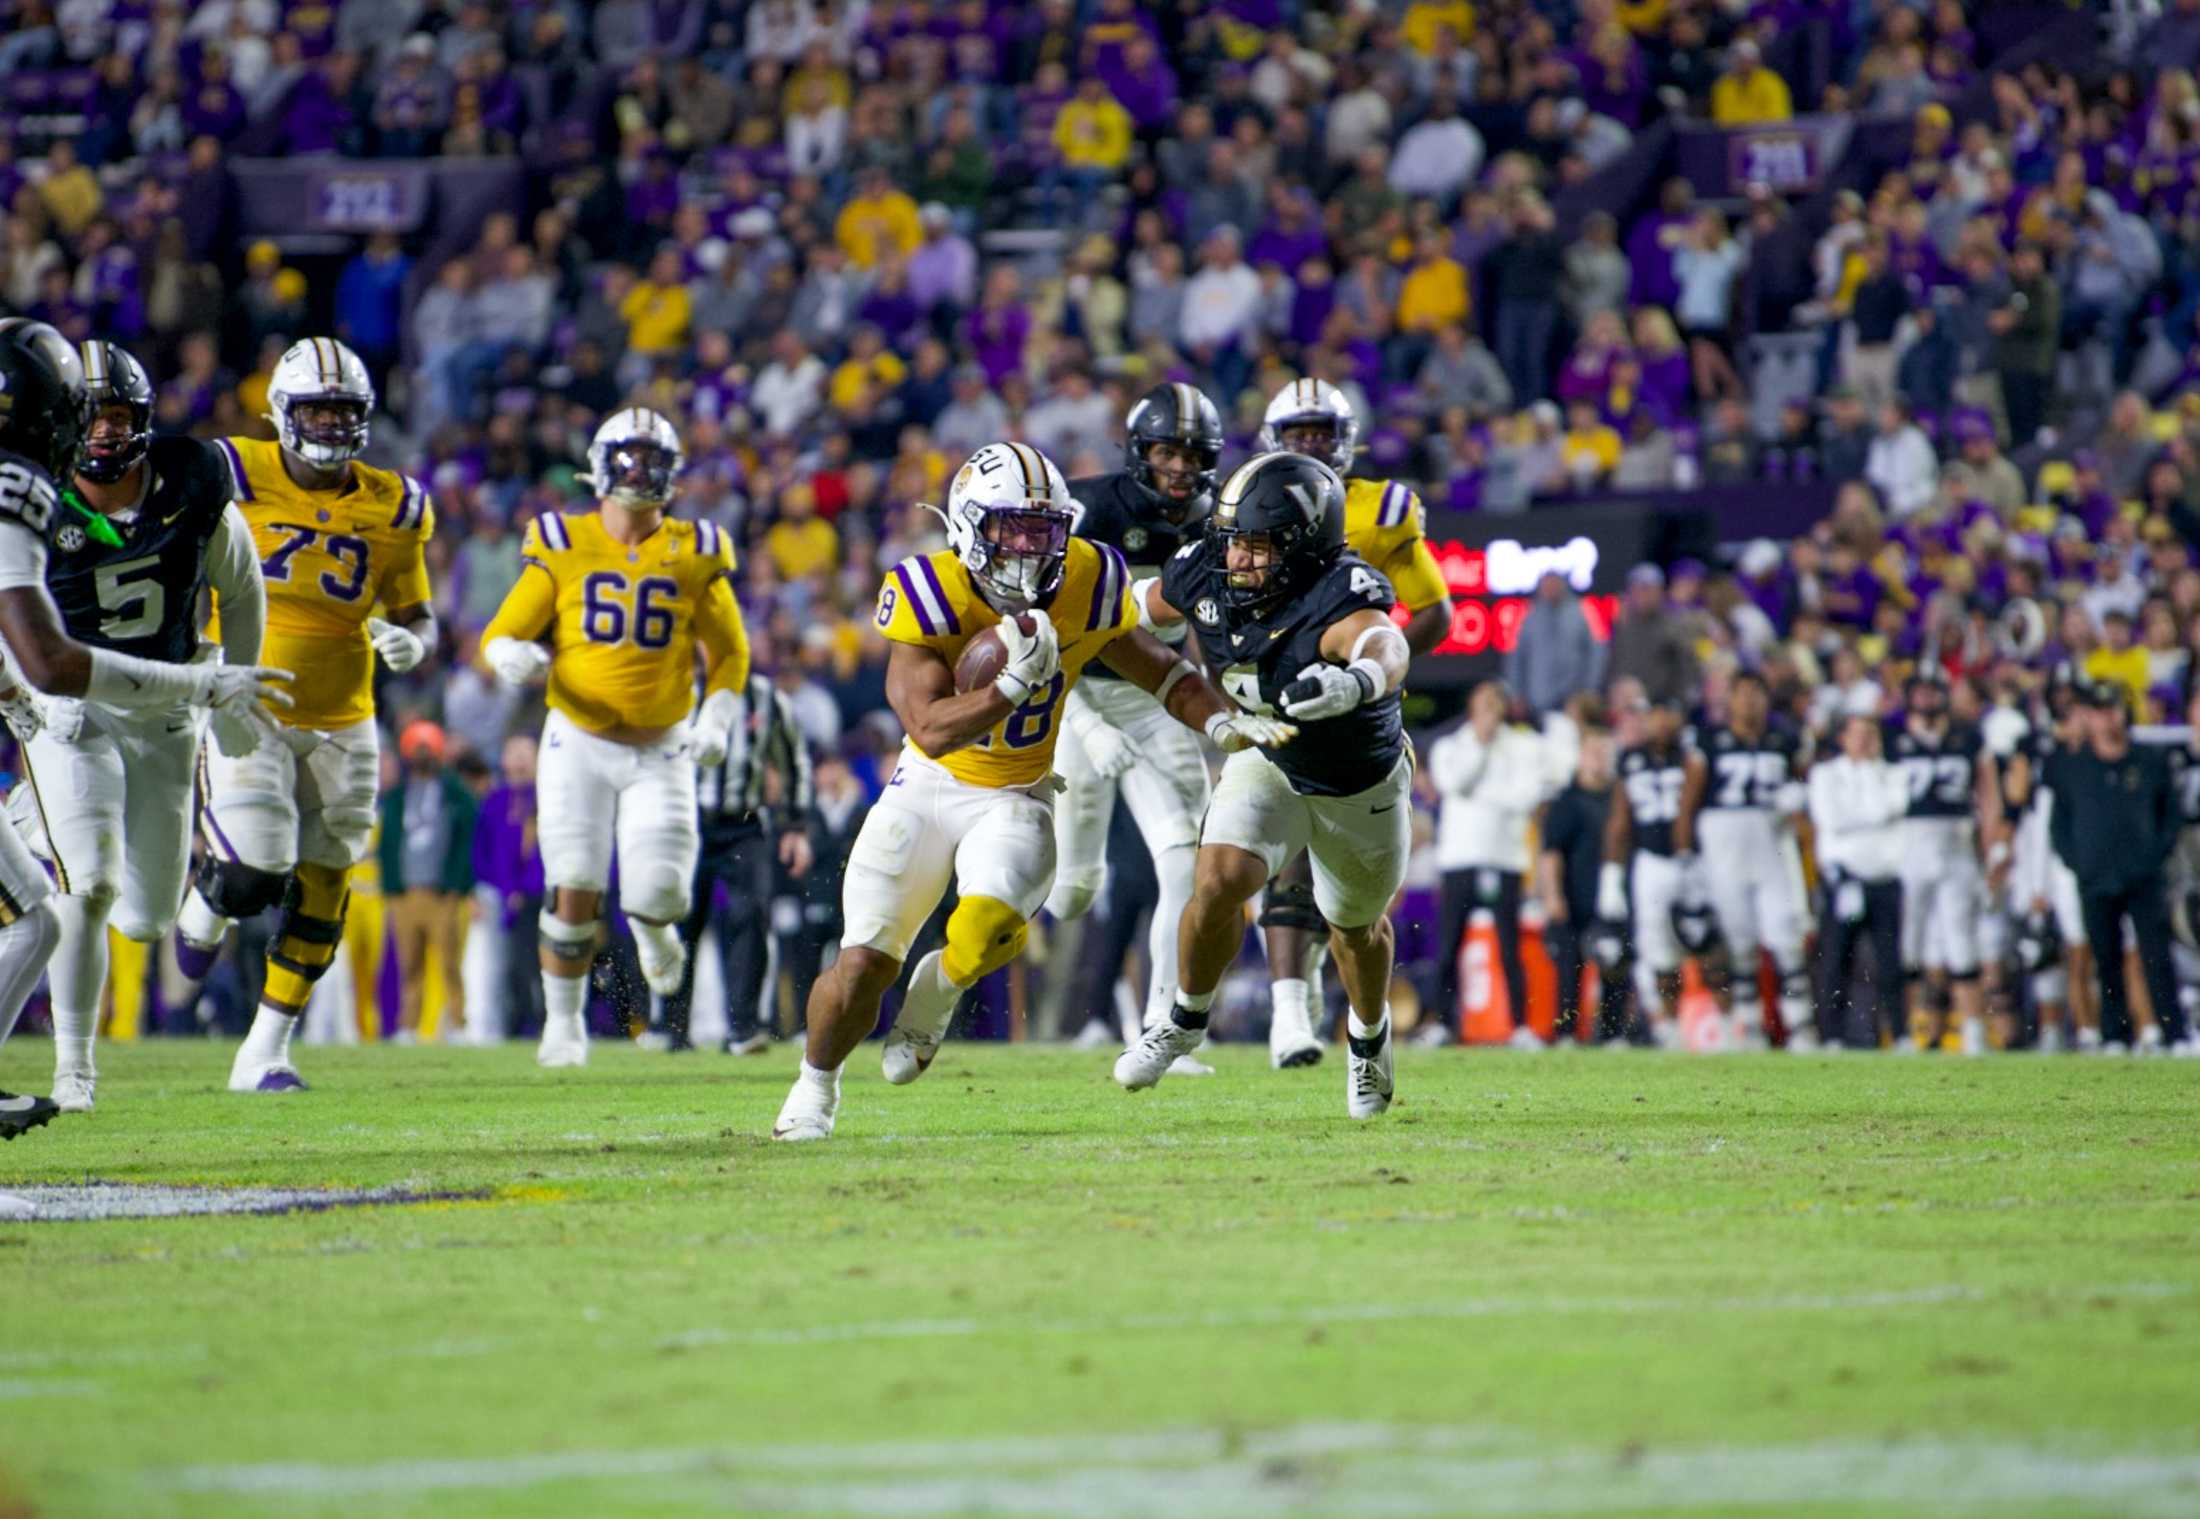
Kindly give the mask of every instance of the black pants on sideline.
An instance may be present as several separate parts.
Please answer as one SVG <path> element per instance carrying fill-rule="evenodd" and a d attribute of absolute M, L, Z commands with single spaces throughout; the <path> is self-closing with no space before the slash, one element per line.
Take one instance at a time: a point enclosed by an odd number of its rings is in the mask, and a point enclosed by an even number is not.
<path fill-rule="evenodd" d="M 503 993 L 506 1000 L 506 1031 L 508 1037 L 538 1037 L 544 1018 L 544 995 L 539 957 L 539 918 L 545 906 L 542 896 L 521 897 L 514 908 L 511 926 L 502 930 L 504 946 Z"/>
<path fill-rule="evenodd" d="M 774 850 L 772 838 L 759 825 L 736 829 L 705 829 L 688 913 L 679 930 L 689 953 L 679 990 L 663 999 L 662 1023 L 678 1043 L 689 1036 L 697 948 L 707 928 L 716 929 L 727 1000 L 728 1037 L 743 1040 L 759 1030 L 769 947 Z M 716 883 L 728 886 L 728 903 L 722 910 L 716 906 Z"/>
<path fill-rule="evenodd" d="M 1821 1040 L 1876 1049 L 1882 1020 L 1900 1038 L 1904 1028 L 1901 940 L 1902 893 L 1899 879 L 1863 882 L 1863 915 L 1846 921 L 1835 907 L 1839 886 L 1829 882 L 1821 918 L 1820 949 L 1823 965 L 1817 1022 Z M 1869 942 L 1873 993 L 1871 1018 L 1860 1022 L 1851 993 L 1858 949 Z"/>
<path fill-rule="evenodd" d="M 789 980 L 792 994 L 793 1033 L 806 1029 L 807 1002 L 824 965 L 825 950 L 839 941 L 844 925 L 836 881 L 830 897 L 804 897 L 799 924 L 793 931 L 779 936 L 781 962 Z"/>
<path fill-rule="evenodd" d="M 1581 976 L 1586 965 L 1589 936 L 1595 922 L 1593 912 L 1579 912 L 1580 904 L 1570 904 L 1568 921 L 1546 923 L 1545 932 L 1557 973 L 1556 1037 L 1562 1040 L 1575 1039 L 1579 1012 Z M 1594 1037 L 1598 1043 L 1616 1040 L 1626 1033 L 1626 1012 L 1630 978 L 1626 971 L 1610 972 L 1599 966 L 1599 1002 Z"/>
<path fill-rule="evenodd" d="M 2053 374 L 2012 371 L 2004 368 L 1999 374 L 2005 413 L 2009 422 L 2012 448 L 2021 448 L 2033 442 L 2035 434 L 2047 420 L 2053 392 Z"/>
<path fill-rule="evenodd" d="M 2081 908 L 2087 940 L 2093 956 L 2099 992 L 2100 1031 L 2104 1043 L 2131 1043 L 2134 1038 L 2124 963 L 2123 919 L 2130 918 L 2148 994 L 2165 1039 L 2174 1042 L 2185 1034 L 2185 1021 L 2175 982 L 2168 915 L 2162 879 L 2158 875 L 2143 885 L 2116 892 L 2081 892 Z"/>
<path fill-rule="evenodd" d="M 1521 951 L 1520 916 L 1523 877 L 1520 873 L 1480 867 L 1444 871 L 1441 880 L 1440 962 L 1438 978 L 1439 1004 L 1446 1024 L 1453 1022 L 1458 1002 L 1458 953 L 1463 935 L 1475 909 L 1487 906 L 1493 913 L 1512 1019 L 1516 1028 L 1526 1025 L 1527 980 Z"/>

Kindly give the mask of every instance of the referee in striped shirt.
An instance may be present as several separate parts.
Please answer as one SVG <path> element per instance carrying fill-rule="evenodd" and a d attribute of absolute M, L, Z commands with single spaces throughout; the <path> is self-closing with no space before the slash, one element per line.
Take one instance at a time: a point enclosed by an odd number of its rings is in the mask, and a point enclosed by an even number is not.
<path fill-rule="evenodd" d="M 807 747 L 787 697 L 759 672 L 747 681 L 746 715 L 722 764 L 698 770 L 701 847 L 689 911 L 680 932 L 690 954 L 679 990 L 661 1001 L 659 1019 L 672 1051 L 693 1048 L 689 1036 L 696 948 L 707 927 L 716 926 L 728 1001 L 726 1053 L 759 1054 L 769 1046 L 771 1018 L 763 1005 L 770 962 L 771 910 L 776 863 L 799 880 L 810 868 L 813 856 L 808 830 L 814 807 L 813 772 Z M 778 808 L 767 804 L 767 771 L 776 771 Z M 728 893 L 723 910 L 716 903 L 720 882 Z"/>

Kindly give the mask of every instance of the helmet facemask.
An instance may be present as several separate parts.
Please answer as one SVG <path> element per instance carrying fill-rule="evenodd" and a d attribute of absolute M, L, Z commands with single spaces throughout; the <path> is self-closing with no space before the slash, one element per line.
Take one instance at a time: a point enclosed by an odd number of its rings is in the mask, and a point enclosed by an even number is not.
<path fill-rule="evenodd" d="M 74 473 L 96 483 L 109 484 L 123 479 L 148 452 L 151 438 L 150 417 L 141 415 L 138 408 L 122 400 L 110 400 L 97 406 L 86 431 Z"/>
<path fill-rule="evenodd" d="M 360 456 L 366 448 L 371 434 L 369 402 L 359 396 L 339 393 L 311 395 L 285 395 L 276 402 L 276 419 L 281 446 L 307 463 L 320 468 L 336 468 Z"/>
<path fill-rule="evenodd" d="M 1040 603 L 1056 589 L 1062 577 L 1073 520 L 1072 514 L 1044 499 L 1030 499 L 1018 508 L 966 503 L 961 507 L 967 532 L 959 556 L 989 603 L 1000 610 L 1020 612 Z"/>
<path fill-rule="evenodd" d="M 1177 518 L 1192 511 L 1216 489 L 1219 451 L 1192 439 L 1148 438 L 1139 445 L 1131 472 L 1134 481 L 1154 497 L 1164 511 Z M 1175 461 L 1157 466 L 1152 455 L 1164 447 L 1189 456 L 1188 469 Z M 1182 494 L 1170 486 L 1181 484 Z"/>
<path fill-rule="evenodd" d="M 680 460 L 678 453 L 646 438 L 635 438 L 608 446 L 601 451 L 594 484 L 604 499 L 620 505 L 638 509 L 663 508 L 672 498 Z"/>
<path fill-rule="evenodd" d="M 1216 572 L 1222 605 L 1232 613 L 1255 619 L 1279 604 L 1291 593 L 1293 576 L 1288 569 L 1295 533 L 1289 530 L 1279 532 L 1267 530 L 1242 531 L 1217 526 L 1213 531 Z M 1251 563 L 1234 568 L 1231 562 L 1233 549 Z"/>
<path fill-rule="evenodd" d="M 1321 411 L 1287 418 L 1264 429 L 1264 447 L 1306 455 L 1328 464 L 1341 475 L 1349 468 L 1355 451 L 1357 426 L 1347 423 L 1331 412 Z"/>

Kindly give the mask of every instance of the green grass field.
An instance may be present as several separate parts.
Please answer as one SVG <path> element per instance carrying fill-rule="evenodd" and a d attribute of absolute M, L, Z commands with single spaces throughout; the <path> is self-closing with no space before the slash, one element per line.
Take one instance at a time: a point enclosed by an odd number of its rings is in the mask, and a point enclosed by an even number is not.
<path fill-rule="evenodd" d="M 48 1516 L 545 1515 L 1416 1515 L 1604 1512 L 2163 1515 L 2200 1513 L 2200 1068 L 2169 1062 L 1404 1053 L 1390 1118 L 1360 1127 L 1343 1119 L 1340 1065 L 1272 1076 L 1259 1052 L 1230 1050 L 1217 1077 L 1130 1098 L 1109 1083 L 1107 1054 L 954 1046 L 917 1087 L 887 1089 L 870 1046 L 849 1067 L 838 1138 L 799 1148 L 765 1142 L 794 1054 L 741 1062 L 600 1047 L 589 1070 L 545 1076 L 524 1049 L 304 1051 L 311 1095 L 257 1100 L 220 1093 L 229 1050 L 196 1043 L 107 1049 L 99 1109 L 0 1150 L 0 1187 L 87 1179 L 487 1190 L 486 1199 L 270 1216 L 1 1225 L 0 1514 Z M 16 1041 L 4 1064 L 18 1086 L 48 1058 L 41 1041 Z"/>

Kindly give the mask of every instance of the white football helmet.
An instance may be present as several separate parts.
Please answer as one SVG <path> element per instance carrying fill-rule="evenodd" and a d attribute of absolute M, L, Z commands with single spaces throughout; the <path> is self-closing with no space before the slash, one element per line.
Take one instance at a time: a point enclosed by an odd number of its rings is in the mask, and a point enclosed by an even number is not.
<path fill-rule="evenodd" d="M 377 396 L 363 361 L 344 344 L 332 338 L 311 338 L 294 343 L 278 360 L 269 383 L 270 417 L 282 448 L 310 466 L 322 469 L 337 467 L 360 456 L 369 444 L 371 415 Z M 332 422 L 320 418 L 310 424 L 296 414 L 301 405 L 327 405 L 341 408 L 343 418 Z"/>
<path fill-rule="evenodd" d="M 944 516 L 950 545 L 989 604 L 1003 612 L 1022 612 L 1042 601 L 1060 583 L 1076 511 L 1065 480 L 1057 467 L 1036 448 L 1022 443 L 1004 442 L 985 445 L 969 458 L 953 479 Z"/>
<path fill-rule="evenodd" d="M 1301 378 L 1280 389 L 1267 405 L 1257 445 L 1260 452 L 1292 451 L 1282 438 L 1286 428 L 1325 424 L 1330 427 L 1334 440 L 1327 453 L 1307 450 L 1311 457 L 1319 458 L 1343 476 L 1355 456 L 1359 424 L 1350 402 L 1338 388 L 1320 379 Z"/>
<path fill-rule="evenodd" d="M 607 418 L 596 431 L 588 451 L 589 481 L 602 498 L 632 508 L 664 507 L 673 497 L 675 481 L 684 463 L 684 451 L 678 431 L 661 414 L 646 408 L 626 408 Z"/>

